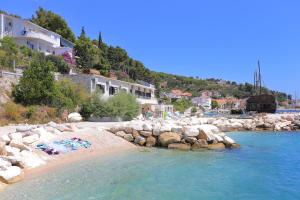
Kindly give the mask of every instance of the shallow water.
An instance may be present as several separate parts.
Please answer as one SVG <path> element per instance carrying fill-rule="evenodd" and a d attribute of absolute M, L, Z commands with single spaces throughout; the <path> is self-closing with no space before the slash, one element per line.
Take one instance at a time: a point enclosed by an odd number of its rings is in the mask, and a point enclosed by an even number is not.
<path fill-rule="evenodd" d="M 246 200 L 254 199 L 261 200 L 269 199 L 276 200 L 285 200 L 300 199 L 300 132 L 296 133 L 234 133 L 228 134 L 241 144 L 242 148 L 238 150 L 228 150 L 220 152 L 207 151 L 203 152 L 181 152 L 162 149 L 154 149 L 135 152 L 128 152 L 101 159 L 95 159 L 70 165 L 32 179 L 27 179 L 10 187 L 0 195 L 0 199 L 33 200 L 64 200 L 124 199 L 141 199 L 146 200 L 162 199 L 166 200 L 187 199 L 214 199 L 222 200 L 233 199 L 237 200 L 241 199 Z"/>

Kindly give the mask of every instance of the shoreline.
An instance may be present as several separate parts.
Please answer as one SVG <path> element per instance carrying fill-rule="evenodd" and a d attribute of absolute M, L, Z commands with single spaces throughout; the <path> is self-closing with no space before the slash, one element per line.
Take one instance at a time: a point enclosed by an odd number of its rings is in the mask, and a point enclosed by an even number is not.
<path fill-rule="evenodd" d="M 5 153 L 0 156 L 1 177 L 5 187 L 11 184 L 22 180 L 24 176 L 28 179 L 36 177 L 42 174 L 70 164 L 95 158 L 104 158 L 121 152 L 128 151 L 142 147 L 164 147 L 169 149 L 201 151 L 204 150 L 222 150 L 226 148 L 238 148 L 241 146 L 225 134 L 233 132 L 253 132 L 262 133 L 266 131 L 272 131 L 280 133 L 282 131 L 292 132 L 299 131 L 300 125 L 300 114 L 270 114 L 268 115 L 258 115 L 250 119 L 234 119 L 222 117 L 215 118 L 203 117 L 184 117 L 176 119 L 168 119 L 134 120 L 127 122 L 81 122 L 58 124 L 51 122 L 41 125 L 12 125 L 0 127 L 0 141 L 2 144 L 0 150 Z M 50 155 L 40 150 L 36 149 L 36 145 L 42 143 L 48 144 L 54 141 L 67 140 L 72 138 L 79 138 L 89 142 L 93 145 L 87 148 L 80 148 L 76 150 L 56 155 Z M 20 172 L 11 174 L 8 169 L 18 170 Z M 29 138 L 35 140 L 28 143 Z M 4 188 L 0 184 L 0 191 Z M 12 151 L 17 149 L 18 152 Z"/>

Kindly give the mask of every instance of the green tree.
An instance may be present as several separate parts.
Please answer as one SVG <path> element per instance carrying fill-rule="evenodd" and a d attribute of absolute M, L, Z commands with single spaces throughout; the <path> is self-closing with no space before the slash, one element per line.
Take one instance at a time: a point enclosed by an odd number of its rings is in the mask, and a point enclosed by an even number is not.
<path fill-rule="evenodd" d="M 52 31 L 60 35 L 64 38 L 72 42 L 75 42 L 75 36 L 65 20 L 60 16 L 56 14 L 51 11 L 48 11 L 44 9 L 41 7 L 39 7 L 36 11 L 36 15 L 34 16 L 32 16 L 31 21 L 36 24 L 44 28 Z"/>
<path fill-rule="evenodd" d="M 8 37 L 4 37 L 4 38 L 0 40 L 0 66 L 7 68 L 12 68 L 14 62 L 17 62 L 18 56 L 18 49 L 16 44 L 13 39 L 14 38 Z"/>
<path fill-rule="evenodd" d="M 76 40 L 74 48 L 75 52 L 75 54 L 77 57 L 76 62 L 78 67 L 85 69 L 92 68 L 94 65 L 95 64 L 99 62 L 97 59 L 98 59 L 99 51 L 99 49 L 93 45 L 92 41 L 87 37 L 86 36 L 85 31 L 83 26 L 81 32 L 81 33 L 78 39 L 79 40 Z"/>
<path fill-rule="evenodd" d="M 70 69 L 69 65 L 65 62 L 62 56 L 51 55 L 47 55 L 49 56 L 46 56 L 46 60 L 52 62 L 54 66 L 54 70 L 63 74 L 65 74 L 69 73 Z"/>
<path fill-rule="evenodd" d="M 55 90 L 53 70 L 53 63 L 46 61 L 45 57 L 39 56 L 35 56 L 31 62 L 30 66 L 23 72 L 23 76 L 20 80 L 18 84 L 13 88 L 12 94 L 16 102 L 21 103 L 25 105 L 38 105 L 36 104 L 45 105 L 50 105 L 52 102 Z"/>

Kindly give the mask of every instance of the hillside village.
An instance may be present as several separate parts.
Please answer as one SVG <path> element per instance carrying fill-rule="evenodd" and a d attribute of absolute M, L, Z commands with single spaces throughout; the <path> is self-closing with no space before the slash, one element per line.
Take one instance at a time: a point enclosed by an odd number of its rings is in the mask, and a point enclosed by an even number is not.
<path fill-rule="evenodd" d="M 92 115 L 91 105 L 85 105 L 87 99 L 96 94 L 101 93 L 102 100 L 106 100 L 122 91 L 135 97 L 141 106 L 139 112 L 161 117 L 168 112 L 172 113 L 176 111 L 183 113 L 189 108 L 192 113 L 214 110 L 238 110 L 245 109 L 246 100 L 253 92 L 253 87 L 250 83 L 240 84 L 233 82 L 215 79 L 202 79 L 168 74 L 149 70 L 139 61 L 130 58 L 125 50 L 119 47 L 112 47 L 103 42 L 101 32 L 98 39 L 89 39 L 83 27 L 80 36 L 76 39 L 74 34 L 68 26 L 66 21 L 55 13 L 39 8 L 34 16 L 29 20 L 1 11 L 0 18 L 0 34 L 1 43 L 0 52 L 1 82 L 0 102 L 5 109 L 5 104 L 9 104 L 12 100 L 21 105 L 15 105 L 15 110 L 21 106 L 33 105 L 48 106 L 58 109 L 60 114 L 67 112 L 78 111 L 78 106 Z M 42 99 L 48 99 L 46 94 L 37 101 L 34 96 L 31 100 L 24 100 L 26 93 L 22 83 L 26 83 L 29 89 L 31 83 L 25 81 L 17 82 L 21 77 L 34 78 L 34 74 L 24 74 L 29 73 L 32 62 L 36 64 L 36 73 L 42 74 L 52 80 L 58 82 L 61 92 L 59 98 L 46 102 Z M 288 107 L 290 103 L 290 96 L 284 93 L 273 91 L 263 88 L 264 92 L 276 95 L 280 106 Z M 70 86 L 69 90 L 85 90 L 85 97 L 81 99 L 74 96 L 72 100 L 68 99 L 70 95 L 66 93 L 65 85 Z M 110 110 L 99 110 L 98 115 L 102 117 L 109 114 Z M 43 65 L 50 65 L 48 70 L 53 72 L 51 76 L 43 69 Z M 12 84 L 20 86 L 12 90 Z M 51 88 L 45 86 L 46 90 L 49 89 L 53 92 Z M 36 81 L 43 82 L 42 78 Z M 13 117 L 16 122 L 18 117 Z M 80 99 L 78 103 L 76 99 Z"/>

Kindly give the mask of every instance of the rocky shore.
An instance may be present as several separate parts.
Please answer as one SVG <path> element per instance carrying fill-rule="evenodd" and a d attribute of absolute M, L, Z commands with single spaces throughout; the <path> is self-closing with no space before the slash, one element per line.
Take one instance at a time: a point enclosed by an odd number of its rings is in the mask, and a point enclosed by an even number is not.
<path fill-rule="evenodd" d="M 87 156 L 94 150 L 100 150 L 103 152 L 105 148 L 109 151 L 120 148 L 120 150 L 122 145 L 128 147 L 128 146 L 162 147 L 172 149 L 189 151 L 218 150 L 237 148 L 241 147 L 238 143 L 226 135 L 225 132 L 238 131 L 291 131 L 300 129 L 300 113 L 293 114 L 262 114 L 246 118 L 227 118 L 223 117 L 215 118 L 193 117 L 184 117 L 179 119 L 161 120 L 135 120 L 128 122 L 102 123 L 83 122 L 66 124 L 57 124 L 53 122 L 43 125 L 23 125 L 0 128 L 0 191 L 8 184 L 14 183 L 23 179 L 25 170 L 29 169 L 36 168 L 42 165 L 46 165 L 54 159 L 58 160 L 62 157 L 50 156 L 41 151 L 36 149 L 36 145 L 42 142 L 50 142 L 56 139 L 64 139 L 72 137 L 78 137 L 90 141 L 92 145 L 91 149 L 85 151 Z M 72 152 L 64 155 L 64 159 L 71 159 Z M 77 153 L 79 150 L 72 153 L 77 156 L 83 152 Z"/>

